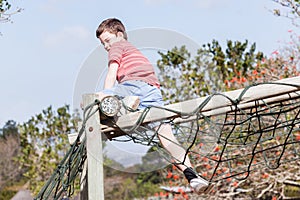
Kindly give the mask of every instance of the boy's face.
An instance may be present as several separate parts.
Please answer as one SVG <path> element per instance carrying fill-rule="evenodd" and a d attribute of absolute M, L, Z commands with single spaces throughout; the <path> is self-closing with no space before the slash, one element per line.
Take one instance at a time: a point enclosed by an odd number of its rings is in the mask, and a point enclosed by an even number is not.
<path fill-rule="evenodd" d="M 114 44 L 116 42 L 123 40 L 124 40 L 123 35 L 121 32 L 118 32 L 118 34 L 111 33 L 107 31 L 104 31 L 99 37 L 99 38 L 105 49 L 105 50 L 109 51 L 113 43 Z"/>

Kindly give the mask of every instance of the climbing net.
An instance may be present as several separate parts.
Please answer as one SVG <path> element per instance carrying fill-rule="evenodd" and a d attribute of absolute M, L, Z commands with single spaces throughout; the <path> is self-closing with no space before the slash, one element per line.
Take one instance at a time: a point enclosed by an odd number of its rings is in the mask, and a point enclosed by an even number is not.
<path fill-rule="evenodd" d="M 232 95 L 214 94 L 205 99 L 190 112 L 169 109 L 165 107 L 155 107 L 162 112 L 168 112 L 169 118 L 157 122 L 156 126 L 160 127 L 164 124 L 171 124 L 174 134 L 179 141 L 179 144 L 170 141 L 184 149 L 186 153 L 183 161 L 177 159 L 168 153 L 165 149 L 161 148 L 159 140 L 156 136 L 159 136 L 159 130 L 154 130 L 145 125 L 147 115 L 151 115 L 151 108 L 145 110 L 139 114 L 134 126 L 121 129 L 126 133 L 126 139 L 111 138 L 112 140 L 123 141 L 131 140 L 136 143 L 153 146 L 157 146 L 162 156 L 174 165 L 183 164 L 188 155 L 192 163 L 198 173 L 211 182 L 215 182 L 233 177 L 238 180 L 246 179 L 250 174 L 251 171 L 262 168 L 276 169 L 283 163 L 290 162 L 299 159 L 300 153 L 300 134 L 299 125 L 300 99 L 299 86 L 285 83 L 263 83 L 265 84 L 253 85 L 238 91 L 237 98 L 231 98 Z M 256 91 L 260 89 L 269 88 L 271 93 L 272 88 L 275 89 L 275 93 L 270 95 L 264 94 L 254 98 L 248 98 Z M 223 106 L 219 106 L 219 102 L 226 102 Z M 213 110 L 209 107 L 218 107 Z M 277 87 L 280 92 L 276 92 Z"/>
<path fill-rule="evenodd" d="M 284 83 L 266 83 L 257 85 L 252 85 L 242 90 L 238 90 L 234 93 L 222 94 L 217 93 L 209 96 L 200 101 L 193 102 L 193 110 L 175 109 L 171 107 L 153 107 L 140 111 L 131 113 L 125 118 L 130 119 L 130 114 L 136 115 L 133 125 L 125 127 L 119 127 L 118 119 L 107 119 L 114 128 L 104 132 L 110 140 L 123 141 L 129 141 L 149 146 L 157 146 L 160 153 L 167 161 L 176 165 L 183 164 L 188 155 L 196 171 L 210 182 L 215 182 L 233 177 L 239 180 L 247 179 L 251 171 L 264 167 L 265 168 L 276 169 L 283 163 L 290 162 L 300 158 L 300 129 L 299 124 L 300 100 L 299 85 Z M 64 195 L 70 196 L 74 190 L 74 179 L 82 170 L 86 157 L 85 137 L 80 143 L 80 138 L 84 132 L 86 121 L 96 113 L 100 111 L 100 102 L 97 101 L 85 108 L 83 123 L 76 141 L 37 197 L 36 199 L 46 199 L 50 198 L 57 199 Z M 174 134 L 180 143 L 174 143 L 185 150 L 184 160 L 177 160 L 161 147 L 158 137 L 160 127 L 164 124 L 170 124 Z M 153 109 L 166 113 L 164 120 L 157 118 L 150 122 L 148 117 Z M 112 132 L 119 132 L 127 139 L 122 139 L 111 135 Z M 258 95 L 253 96 L 253 91 L 263 91 Z M 92 111 L 93 106 L 98 106 L 97 112 Z"/>
<path fill-rule="evenodd" d="M 69 150 L 61 161 L 52 175 L 45 184 L 37 196 L 34 198 L 35 200 L 50 199 L 56 200 L 60 199 L 64 199 L 64 197 L 71 197 L 74 193 L 76 185 L 74 184 L 82 185 L 81 181 L 85 181 L 84 173 L 85 173 L 84 169 L 87 157 L 86 141 L 85 132 L 86 122 L 94 115 L 100 110 L 96 109 L 92 109 L 96 106 L 97 108 L 100 102 L 95 102 L 85 107 L 83 114 L 83 122 L 76 139 Z M 79 182 L 78 180 L 78 176 L 82 176 Z"/>

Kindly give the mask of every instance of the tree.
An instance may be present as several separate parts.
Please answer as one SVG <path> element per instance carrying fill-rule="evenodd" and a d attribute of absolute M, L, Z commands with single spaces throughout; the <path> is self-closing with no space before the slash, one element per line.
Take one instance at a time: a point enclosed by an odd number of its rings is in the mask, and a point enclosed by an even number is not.
<path fill-rule="evenodd" d="M 15 121 L 11 120 L 9 120 L 0 131 L 0 187 L 0 199 L 10 199 L 15 192 L 6 188 L 10 186 L 11 184 L 20 180 L 21 176 L 21 171 L 22 170 L 18 169 L 18 164 L 15 159 L 18 155 L 19 151 L 19 143 L 20 143 L 17 125 Z"/>
<path fill-rule="evenodd" d="M 273 10 L 274 15 L 278 16 L 282 16 L 291 19 L 293 24 L 296 26 L 298 26 L 300 25 L 298 19 L 299 21 L 300 16 L 300 12 L 299 8 L 300 4 L 300 0 L 271 0 L 273 1 L 285 8 L 287 9 L 287 11 L 283 13 L 281 11 L 279 8 Z"/>
<path fill-rule="evenodd" d="M 299 64 L 299 37 L 293 37 L 293 43 L 289 43 L 285 48 L 273 52 L 269 59 L 260 52 L 255 53 L 255 43 L 248 48 L 248 41 L 244 42 L 238 42 L 227 41 L 227 50 L 223 50 L 217 41 L 204 45 L 198 50 L 198 54 L 192 59 L 186 47 L 174 48 L 165 54 L 160 52 L 161 58 L 157 63 L 161 71 L 162 88 L 165 98 L 171 102 L 181 101 L 192 98 L 195 96 L 205 96 L 213 93 L 217 91 L 223 91 L 232 90 L 245 87 L 255 83 L 268 82 L 284 78 L 299 76 L 299 71 L 297 67 Z M 232 198 L 279 199 L 287 197 L 292 197 L 299 198 L 299 187 L 286 186 L 283 180 L 295 180 L 293 184 L 300 180 L 299 167 L 299 161 L 296 162 L 283 164 L 278 170 L 269 170 L 265 168 L 260 168 L 255 171 L 245 180 L 236 180 L 229 178 L 216 183 L 217 190 L 213 191 L 211 196 L 202 196 L 206 199 L 232 199 Z M 167 168 L 165 172 L 167 179 L 164 185 L 176 186 L 181 185 L 184 177 L 180 171 L 174 167 L 172 169 Z M 208 158 L 193 156 L 191 151 L 191 159 L 194 165 L 205 171 L 205 169 L 211 169 Z M 188 198 L 187 194 L 183 191 L 178 191 L 183 198 Z M 203 172 L 202 177 L 209 176 Z M 190 195 L 192 200 L 195 197 Z"/>
<path fill-rule="evenodd" d="M 254 64 L 259 63 L 263 60 L 264 56 L 262 52 L 255 53 L 255 43 L 249 46 L 248 41 L 242 42 L 237 41 L 233 43 L 231 40 L 227 41 L 227 48 L 224 52 L 220 44 L 215 40 L 210 43 L 204 45 L 199 49 L 195 58 L 191 58 L 191 55 L 184 46 L 180 48 L 176 47 L 166 53 L 159 52 L 161 59 L 156 63 L 161 71 L 160 79 L 161 79 L 163 95 L 168 102 L 176 102 L 201 96 L 206 96 L 206 95 L 227 90 L 225 82 L 227 82 L 237 75 L 237 79 L 245 80 L 247 77 L 247 72 L 254 69 Z"/>
<path fill-rule="evenodd" d="M 4 139 L 12 135 L 17 137 L 18 136 L 18 132 L 17 123 L 15 121 L 11 120 L 9 120 L 9 122 L 8 120 L 2 129 L 0 129 L 0 138 L 3 138 Z"/>
<path fill-rule="evenodd" d="M 51 106 L 44 110 L 40 114 L 34 115 L 31 119 L 19 126 L 21 151 L 18 160 L 21 168 L 25 169 L 24 176 L 28 178 L 30 190 L 35 194 L 39 192 L 44 182 L 47 181 L 70 146 L 67 139 L 67 134 L 71 133 L 75 131 L 79 120 L 75 115 L 72 116 L 69 111 L 69 106 L 66 105 L 57 109 L 55 113 Z"/>
<path fill-rule="evenodd" d="M 0 23 L 7 22 L 11 22 L 11 16 L 19 12 L 21 12 L 22 9 L 20 8 L 18 8 L 13 11 L 11 9 L 12 7 L 9 1 L 7 0 L 0 0 Z"/>

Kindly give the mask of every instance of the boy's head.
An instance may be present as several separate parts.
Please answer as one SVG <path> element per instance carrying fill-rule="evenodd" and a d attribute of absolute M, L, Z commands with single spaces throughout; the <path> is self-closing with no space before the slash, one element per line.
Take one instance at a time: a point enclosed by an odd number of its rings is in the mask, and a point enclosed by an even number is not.
<path fill-rule="evenodd" d="M 96 31 L 96 37 L 99 38 L 102 33 L 106 31 L 110 33 L 115 34 L 117 36 L 118 33 L 122 33 L 125 40 L 127 40 L 127 34 L 124 26 L 121 21 L 115 18 L 110 18 L 105 20 L 101 23 Z"/>

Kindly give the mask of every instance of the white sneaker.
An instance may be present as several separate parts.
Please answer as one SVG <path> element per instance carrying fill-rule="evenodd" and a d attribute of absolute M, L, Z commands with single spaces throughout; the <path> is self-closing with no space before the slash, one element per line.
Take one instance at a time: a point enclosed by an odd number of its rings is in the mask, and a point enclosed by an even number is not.
<path fill-rule="evenodd" d="M 190 185 L 193 189 L 195 193 L 196 192 L 198 194 L 208 193 L 211 189 L 213 185 L 209 184 L 209 182 L 200 177 L 199 178 L 195 178 L 190 181 Z"/>

